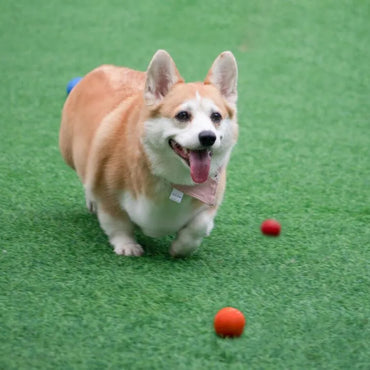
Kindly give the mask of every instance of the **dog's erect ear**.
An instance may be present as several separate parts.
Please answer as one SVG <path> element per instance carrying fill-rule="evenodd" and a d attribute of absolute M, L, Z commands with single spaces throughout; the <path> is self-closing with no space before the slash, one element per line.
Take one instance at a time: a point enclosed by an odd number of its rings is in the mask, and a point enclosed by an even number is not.
<path fill-rule="evenodd" d="M 183 80 L 179 73 L 173 60 L 169 54 L 164 50 L 158 50 L 153 57 L 146 72 L 147 73 L 144 94 L 144 98 L 147 105 L 155 105 L 159 103 L 169 91 L 173 85 L 179 82 L 183 82 Z"/>
<path fill-rule="evenodd" d="M 206 84 L 212 84 L 216 86 L 228 103 L 235 104 L 237 100 L 237 83 L 238 73 L 237 64 L 234 55 L 229 51 L 225 51 L 217 57 L 208 73 L 206 78 L 204 82 Z"/>

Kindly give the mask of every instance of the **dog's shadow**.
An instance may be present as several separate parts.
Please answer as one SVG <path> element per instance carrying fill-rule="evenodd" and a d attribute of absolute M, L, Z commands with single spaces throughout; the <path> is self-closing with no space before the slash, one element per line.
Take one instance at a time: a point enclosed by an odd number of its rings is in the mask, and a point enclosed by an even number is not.
<path fill-rule="evenodd" d="M 36 211 L 30 211 L 24 214 L 25 219 L 19 221 L 14 227 L 19 230 L 23 230 L 32 239 L 36 239 L 41 243 L 47 245 L 63 245 L 63 248 L 76 250 L 78 248 L 83 248 L 86 252 L 86 248 L 91 252 L 104 254 L 108 252 L 114 254 L 113 249 L 110 244 L 108 238 L 100 226 L 96 215 L 90 213 L 82 207 L 80 208 L 76 206 L 71 208 L 63 207 L 56 208 L 40 213 Z M 168 256 L 168 249 L 173 237 L 166 237 L 155 239 L 147 237 L 142 234 L 140 230 L 136 230 L 135 233 L 136 240 L 142 245 L 145 251 L 145 256 L 159 257 Z"/>

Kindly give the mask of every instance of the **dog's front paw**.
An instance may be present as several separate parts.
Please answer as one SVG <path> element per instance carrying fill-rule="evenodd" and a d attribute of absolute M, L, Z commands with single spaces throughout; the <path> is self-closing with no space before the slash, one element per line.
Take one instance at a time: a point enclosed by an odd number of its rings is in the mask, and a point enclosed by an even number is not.
<path fill-rule="evenodd" d="M 175 258 L 184 258 L 190 256 L 198 247 L 201 243 L 201 240 L 197 241 L 194 241 L 194 243 L 188 244 L 184 244 L 180 241 L 179 240 L 175 240 L 172 244 L 169 251 L 171 256 Z"/>
<path fill-rule="evenodd" d="M 116 246 L 114 247 L 114 251 L 117 255 L 130 256 L 134 256 L 136 257 L 144 255 L 144 251 L 140 244 L 134 243 L 123 243 Z"/>

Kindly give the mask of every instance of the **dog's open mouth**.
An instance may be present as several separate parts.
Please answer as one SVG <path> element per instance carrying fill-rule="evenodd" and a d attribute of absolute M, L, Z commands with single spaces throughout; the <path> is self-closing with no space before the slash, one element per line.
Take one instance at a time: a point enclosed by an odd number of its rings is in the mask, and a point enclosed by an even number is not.
<path fill-rule="evenodd" d="M 174 152 L 185 161 L 190 168 L 191 177 L 195 183 L 202 183 L 207 181 L 209 174 L 211 163 L 212 152 L 208 149 L 195 150 L 191 150 L 183 147 L 174 140 L 170 139 L 169 143 Z"/>

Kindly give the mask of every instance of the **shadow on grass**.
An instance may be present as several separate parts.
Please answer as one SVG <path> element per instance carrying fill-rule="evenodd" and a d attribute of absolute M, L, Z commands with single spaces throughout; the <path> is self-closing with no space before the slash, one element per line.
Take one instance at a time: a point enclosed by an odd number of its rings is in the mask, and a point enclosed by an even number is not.
<path fill-rule="evenodd" d="M 100 227 L 96 215 L 91 214 L 84 209 L 75 207 L 71 208 L 61 207 L 56 208 L 39 210 L 28 210 L 22 213 L 22 217 L 18 217 L 11 227 L 12 231 L 8 233 L 9 238 L 9 242 L 20 243 L 26 238 L 28 244 L 38 246 L 42 245 L 61 250 L 65 250 L 69 252 L 78 253 L 78 250 L 89 253 L 100 254 L 114 253 L 104 232 Z M 138 242 L 144 247 L 145 253 L 144 257 L 166 259 L 170 259 L 168 251 L 170 245 L 174 237 L 170 236 L 166 237 L 153 239 L 143 235 L 139 229 L 136 229 L 135 235 Z"/>

